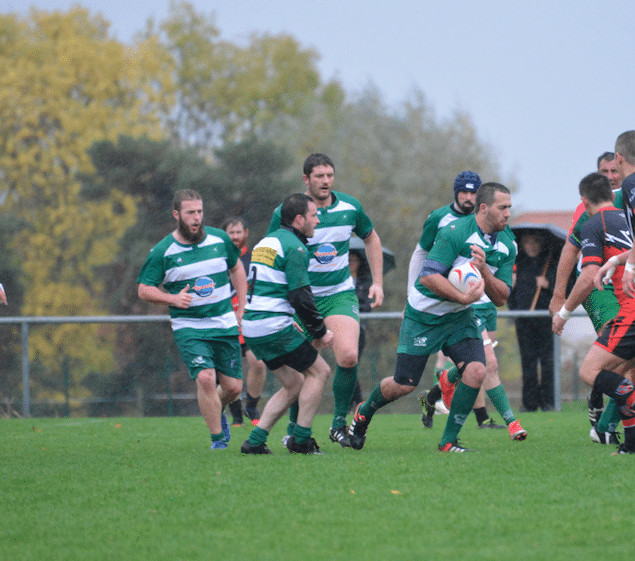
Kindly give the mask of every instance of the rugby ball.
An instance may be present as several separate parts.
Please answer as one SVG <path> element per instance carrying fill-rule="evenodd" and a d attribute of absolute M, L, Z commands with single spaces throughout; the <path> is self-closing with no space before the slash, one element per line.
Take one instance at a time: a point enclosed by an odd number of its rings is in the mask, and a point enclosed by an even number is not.
<path fill-rule="evenodd" d="M 468 261 L 454 268 L 452 268 L 448 276 L 448 279 L 453 286 L 463 293 L 467 292 L 472 285 L 480 280 L 482 276 L 480 272 L 473 263 L 472 261 Z"/>

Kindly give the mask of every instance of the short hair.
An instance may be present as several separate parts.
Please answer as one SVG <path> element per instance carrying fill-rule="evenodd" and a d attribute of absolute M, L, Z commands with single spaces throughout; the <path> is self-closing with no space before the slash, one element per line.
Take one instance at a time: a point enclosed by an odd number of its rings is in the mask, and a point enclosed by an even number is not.
<path fill-rule="evenodd" d="M 202 200 L 201 195 L 197 191 L 189 189 L 181 190 L 175 192 L 173 200 L 173 208 L 178 212 L 180 212 L 183 201 L 188 200 Z"/>
<path fill-rule="evenodd" d="M 231 226 L 233 226 L 237 224 L 241 224 L 246 231 L 248 229 L 247 222 L 242 216 L 231 216 L 226 218 L 222 224 L 221 228 L 225 231 Z"/>
<path fill-rule="evenodd" d="M 303 193 L 297 193 L 291 195 L 284 200 L 281 209 L 281 224 L 291 226 L 294 220 L 297 215 L 305 216 L 308 212 L 309 204 L 313 200 L 309 196 Z"/>
<path fill-rule="evenodd" d="M 607 151 L 598 157 L 597 162 L 597 170 L 598 168 L 599 170 L 601 161 L 606 160 L 607 162 L 609 161 L 613 161 L 615 158 L 615 153 L 613 152 Z"/>
<path fill-rule="evenodd" d="M 580 181 L 579 188 L 579 194 L 589 200 L 593 205 L 607 201 L 613 201 L 613 192 L 609 181 L 607 177 L 601 174 L 593 172 L 587 175 Z"/>
<path fill-rule="evenodd" d="M 494 182 L 488 182 L 481 185 L 476 195 L 475 208 L 478 210 L 481 204 L 485 204 L 487 206 L 491 206 L 494 202 L 496 192 L 501 192 L 505 194 L 510 194 L 510 190 L 502 184 Z"/>
<path fill-rule="evenodd" d="M 313 153 L 306 158 L 303 165 L 303 171 L 304 175 L 308 177 L 316 166 L 329 166 L 335 169 L 333 161 L 327 156 L 323 154 L 319 153 Z"/>
<path fill-rule="evenodd" d="M 630 165 L 635 165 L 635 129 L 630 131 L 627 131 L 618 136 L 615 146 L 615 152 L 620 154 Z"/>

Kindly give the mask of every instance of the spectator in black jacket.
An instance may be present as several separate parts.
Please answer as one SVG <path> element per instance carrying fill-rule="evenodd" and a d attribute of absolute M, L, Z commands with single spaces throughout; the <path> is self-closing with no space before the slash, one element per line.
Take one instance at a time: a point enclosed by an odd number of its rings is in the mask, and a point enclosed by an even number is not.
<path fill-rule="evenodd" d="M 536 411 L 540 408 L 544 411 L 554 410 L 554 343 L 550 317 L 526 317 L 515 319 L 517 337 L 521 356 L 522 372 L 522 403 L 525 411 Z M 508 301 L 509 310 L 547 310 L 555 281 L 558 258 L 557 253 L 548 247 L 542 235 L 537 231 L 523 234 L 519 242 L 519 251 L 515 267 L 515 282 Z M 540 378 L 537 372 L 540 363 Z"/>

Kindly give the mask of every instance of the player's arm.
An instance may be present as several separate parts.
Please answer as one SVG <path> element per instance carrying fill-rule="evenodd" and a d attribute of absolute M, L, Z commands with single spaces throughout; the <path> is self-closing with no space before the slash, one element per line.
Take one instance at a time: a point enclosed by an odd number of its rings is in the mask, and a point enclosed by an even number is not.
<path fill-rule="evenodd" d="M 552 316 L 560 310 L 566 299 L 566 288 L 570 277 L 579 258 L 580 253 L 580 249 L 567 239 L 564 244 L 558 263 L 555 282 L 553 288 L 553 294 L 549 306 L 549 311 Z"/>
<path fill-rule="evenodd" d="M 629 254 L 629 250 L 622 253 L 611 257 L 607 261 L 596 273 L 594 279 L 594 287 L 600 291 L 604 291 L 604 284 L 608 283 L 614 274 L 616 267 L 625 264 Z"/>
<path fill-rule="evenodd" d="M 307 251 L 290 251 L 285 269 L 288 285 L 287 299 L 309 334 L 314 338 L 313 344 L 318 348 L 326 348 L 332 346 L 333 340 L 333 333 L 327 329 L 324 319 L 317 308 L 314 296 L 311 290 L 308 274 L 309 257 Z"/>
<path fill-rule="evenodd" d="M 289 291 L 288 296 L 289 302 L 304 325 L 309 333 L 318 344 L 318 348 L 325 348 L 332 346 L 333 334 L 327 328 L 321 315 L 317 309 L 314 297 L 312 292 L 310 286 L 306 285 Z"/>
<path fill-rule="evenodd" d="M 510 288 L 507 283 L 500 279 L 496 278 L 486 263 L 486 257 L 482 248 L 476 245 L 471 246 L 472 256 L 472 261 L 479 270 L 484 282 L 484 290 L 487 295 L 495 306 L 499 307 L 505 305 L 510 293 Z"/>
<path fill-rule="evenodd" d="M 4 305 L 8 305 L 8 302 L 6 294 L 4 288 L 4 287 L 0 282 L 0 303 L 1 301 Z"/>
<path fill-rule="evenodd" d="M 365 250 L 371 272 L 372 280 L 368 295 L 371 300 L 371 309 L 380 306 L 383 302 L 384 297 L 383 288 L 383 252 L 380 239 L 374 228 L 369 235 L 363 239 L 365 246 Z"/>
<path fill-rule="evenodd" d="M 629 250 L 624 272 L 622 279 L 622 284 L 623 290 L 626 295 L 631 298 L 635 297 L 635 287 L 633 281 L 635 277 L 635 245 Z"/>
<path fill-rule="evenodd" d="M 596 264 L 588 264 L 583 267 L 582 271 L 569 295 L 560 310 L 553 316 L 552 323 L 552 331 L 558 335 L 562 334 L 565 323 L 569 319 L 571 312 L 577 308 L 590 294 L 593 288 L 593 280 L 600 266 Z"/>
<path fill-rule="evenodd" d="M 439 296 L 444 298 L 464 305 L 468 305 L 479 300 L 482 296 L 484 291 L 484 282 L 482 279 L 477 282 L 472 284 L 466 293 L 463 293 L 451 284 L 444 274 L 448 268 L 441 263 L 428 259 L 427 258 L 421 271 L 420 280 L 421 284 Z"/>
<path fill-rule="evenodd" d="M 412 254 L 409 264 L 408 275 L 407 288 L 407 292 L 414 285 L 419 275 L 428 252 L 425 252 L 418 242 Z"/>
<path fill-rule="evenodd" d="M 138 295 L 140 299 L 155 304 L 172 306 L 183 309 L 187 309 L 193 299 L 193 295 L 188 293 L 190 286 L 188 283 L 179 293 L 171 294 L 155 286 L 147 285 L 143 283 L 139 283 L 138 288 Z"/>
<path fill-rule="evenodd" d="M 233 287 L 236 293 L 238 300 L 238 306 L 235 311 L 238 322 L 241 323 L 246 303 L 247 283 L 246 275 L 244 266 L 241 260 L 238 260 L 234 266 L 229 271 L 229 276 Z"/>
<path fill-rule="evenodd" d="M 439 229 L 439 221 L 433 214 L 425 220 L 421 237 L 410 259 L 408 274 L 408 284 L 406 294 L 415 283 L 423 266 L 423 264 L 433 244 Z"/>

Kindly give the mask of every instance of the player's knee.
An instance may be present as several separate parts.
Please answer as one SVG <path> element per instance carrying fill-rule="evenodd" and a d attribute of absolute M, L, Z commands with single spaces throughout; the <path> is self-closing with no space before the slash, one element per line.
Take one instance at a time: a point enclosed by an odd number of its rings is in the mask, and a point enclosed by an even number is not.
<path fill-rule="evenodd" d="M 344 368 L 352 368 L 356 366 L 358 362 L 358 352 L 356 348 L 349 349 L 345 349 L 343 353 L 339 356 L 338 365 Z"/>
<path fill-rule="evenodd" d="M 228 398 L 237 398 L 240 394 L 242 390 L 243 384 L 241 379 L 233 378 L 225 376 L 222 385 L 224 391 Z"/>
<path fill-rule="evenodd" d="M 579 376 L 581 380 L 590 386 L 594 386 L 593 385 L 597 376 L 597 372 L 593 369 L 583 363 L 579 371 Z"/>
<path fill-rule="evenodd" d="M 381 384 L 381 391 L 383 396 L 387 399 L 392 401 L 410 394 L 415 390 L 416 386 L 393 377 L 385 379 Z"/>
<path fill-rule="evenodd" d="M 330 367 L 326 362 L 327 361 L 322 360 L 319 364 L 315 365 L 317 366 L 316 375 L 322 379 L 327 380 L 331 372 L 331 368 Z"/>
<path fill-rule="evenodd" d="M 197 386 L 199 386 L 203 391 L 207 392 L 214 391 L 216 386 L 216 376 L 214 370 L 203 370 L 197 375 L 196 380 Z"/>
<path fill-rule="evenodd" d="M 462 376 L 462 380 L 468 385 L 475 387 L 480 387 L 485 379 L 486 370 L 485 365 L 480 362 L 474 361 L 466 365 L 465 369 Z"/>

